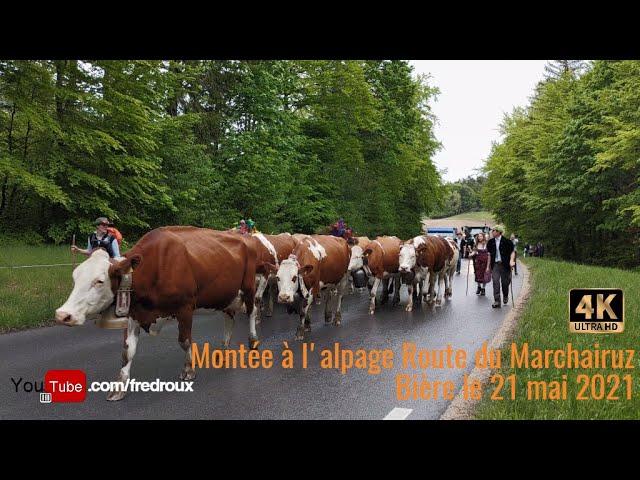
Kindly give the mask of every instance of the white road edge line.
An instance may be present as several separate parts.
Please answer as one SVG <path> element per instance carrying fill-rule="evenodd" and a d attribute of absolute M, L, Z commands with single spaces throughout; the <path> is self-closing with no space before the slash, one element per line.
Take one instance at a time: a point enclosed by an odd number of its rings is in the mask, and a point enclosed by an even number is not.
<path fill-rule="evenodd" d="M 411 409 L 395 407 L 391 411 L 383 420 L 403 420 L 405 419 L 412 413 L 413 409 Z"/>

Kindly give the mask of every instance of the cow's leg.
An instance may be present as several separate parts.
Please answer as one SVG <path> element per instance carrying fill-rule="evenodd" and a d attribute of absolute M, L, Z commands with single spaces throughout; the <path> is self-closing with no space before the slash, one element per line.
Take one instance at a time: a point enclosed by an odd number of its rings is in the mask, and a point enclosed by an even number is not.
<path fill-rule="evenodd" d="M 277 283 L 275 280 L 275 276 L 271 276 L 269 280 L 268 293 L 267 292 L 268 298 L 268 305 L 265 313 L 266 317 L 272 317 L 275 300 L 277 293 Z"/>
<path fill-rule="evenodd" d="M 400 295 L 401 279 L 399 274 L 395 274 L 392 278 L 394 285 L 393 297 L 392 306 L 395 306 L 400 304 Z"/>
<path fill-rule="evenodd" d="M 249 318 L 249 330 L 250 330 L 248 342 L 251 349 L 257 348 L 258 340 L 256 330 L 256 321 L 257 309 L 255 308 L 256 290 L 255 259 L 250 256 L 249 255 L 244 276 L 242 282 L 240 291 L 238 293 L 238 299 L 244 307 L 244 309 Z"/>
<path fill-rule="evenodd" d="M 375 277 L 374 280 L 372 288 L 370 292 L 370 301 L 369 312 L 370 314 L 374 314 L 375 310 L 375 303 L 377 290 L 379 285 L 381 281 L 378 277 Z"/>
<path fill-rule="evenodd" d="M 320 294 L 324 296 L 323 300 L 325 305 L 324 314 L 324 319 L 326 325 L 332 322 L 332 302 L 334 293 L 331 288 L 326 288 L 324 292 Z"/>
<path fill-rule="evenodd" d="M 264 275 L 258 274 L 260 275 L 256 275 L 256 291 L 255 295 L 254 306 L 256 310 L 256 318 L 255 322 L 260 324 L 263 308 L 262 303 L 263 299 L 263 295 L 268 283 L 267 279 Z"/>
<path fill-rule="evenodd" d="M 446 272 L 442 271 L 438 274 L 438 290 L 436 300 L 436 306 L 441 306 L 442 302 L 442 298 L 445 282 L 445 278 L 447 274 Z"/>
<path fill-rule="evenodd" d="M 130 371 L 133 358 L 135 354 L 139 337 L 140 327 L 138 323 L 130 317 L 128 319 L 128 326 L 124 333 L 124 338 L 122 356 L 122 367 L 119 373 L 118 381 L 124 383 L 130 378 Z M 107 395 L 107 400 L 112 401 L 118 401 L 125 397 L 127 392 L 122 387 L 120 390 L 112 391 Z"/>
<path fill-rule="evenodd" d="M 414 283 L 415 282 L 411 281 L 407 284 L 408 292 L 408 301 L 407 305 L 405 309 L 407 312 L 411 312 L 413 308 L 414 296 Z"/>
<path fill-rule="evenodd" d="M 432 306 L 435 300 L 435 284 L 438 276 L 436 272 L 431 272 L 429 276 L 429 283 L 428 298 L 427 304 Z"/>
<path fill-rule="evenodd" d="M 444 278 L 443 277 L 444 293 L 444 294 L 445 299 L 448 295 L 449 285 L 450 282 L 449 277 L 449 268 L 446 268 L 441 274 Z"/>
<path fill-rule="evenodd" d="M 192 365 L 191 351 L 192 341 L 192 330 L 193 310 L 187 307 L 177 314 L 179 335 L 178 340 L 181 347 L 185 352 L 185 361 L 183 369 L 179 377 L 182 380 L 193 380 L 196 376 L 195 371 Z"/>
<path fill-rule="evenodd" d="M 234 324 L 234 312 L 225 310 L 224 313 L 225 318 L 224 321 L 224 331 L 223 348 L 228 349 L 230 345 L 230 342 L 232 335 Z"/>
<path fill-rule="evenodd" d="M 335 313 L 334 320 L 334 325 L 337 326 L 341 325 L 341 320 L 342 316 L 341 313 L 341 309 L 342 297 L 347 293 L 349 282 L 350 275 L 347 273 L 338 284 L 336 294 L 337 298 L 336 299 Z"/>
<path fill-rule="evenodd" d="M 256 308 L 254 308 L 248 312 L 249 320 L 249 349 L 257 349 L 259 342 L 256 329 L 256 325 L 257 321 L 256 320 L 258 312 Z"/>
<path fill-rule="evenodd" d="M 446 292 L 447 297 L 450 298 L 452 297 L 452 289 L 453 277 L 454 273 L 453 270 L 451 270 L 448 276 L 448 280 L 449 280 Z"/>
<path fill-rule="evenodd" d="M 381 306 L 387 303 L 389 294 L 389 288 L 390 278 L 388 275 L 387 277 L 382 279 L 382 296 L 380 302 Z"/>
<path fill-rule="evenodd" d="M 300 311 L 300 322 L 297 328 L 295 340 L 303 340 L 304 338 L 305 326 L 308 332 L 310 330 L 310 320 L 307 324 L 306 320 L 308 315 L 310 315 L 310 309 L 313 303 L 314 299 L 314 295 L 310 292 L 305 306 L 303 298 L 301 301 L 302 303 Z"/>

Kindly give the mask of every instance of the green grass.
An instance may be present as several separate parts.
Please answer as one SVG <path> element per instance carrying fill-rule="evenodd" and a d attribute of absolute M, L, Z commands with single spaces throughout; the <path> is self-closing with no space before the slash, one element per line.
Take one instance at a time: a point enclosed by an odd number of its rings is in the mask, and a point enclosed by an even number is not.
<path fill-rule="evenodd" d="M 71 292 L 72 286 L 71 266 L 57 266 L 21 269 L 0 269 L 0 332 L 41 326 L 53 324 L 54 310 L 61 306 Z M 5 245 L 0 251 L 0 266 L 66 263 L 71 263 L 71 256 L 69 246 L 29 246 Z M 86 258 L 78 253 L 77 260 L 79 262 Z"/>
<path fill-rule="evenodd" d="M 562 349 L 570 342 L 575 349 L 593 349 L 596 342 L 600 349 L 636 349 L 640 344 L 640 329 L 637 322 L 640 317 L 640 272 L 589 266 L 544 259 L 531 258 L 526 260 L 531 273 L 531 297 L 519 322 L 517 333 L 513 341 L 519 346 L 528 341 L 530 349 Z M 511 340 L 502 349 L 502 359 L 507 361 L 500 373 L 506 376 L 515 373 L 517 398 L 498 401 L 489 399 L 494 387 L 490 383 L 476 412 L 477 419 L 639 419 L 640 415 L 639 379 L 636 372 L 640 365 L 639 351 L 635 356 L 634 370 L 591 370 L 526 369 L 509 369 Z M 570 333 L 568 327 L 568 296 L 570 288 L 623 288 L 625 298 L 625 331 L 620 334 L 590 334 Z M 580 387 L 575 379 L 578 374 L 592 375 L 597 373 L 603 374 L 616 373 L 621 377 L 625 374 L 632 374 L 633 382 L 632 400 L 604 400 L 575 400 Z M 565 372 L 568 377 L 568 400 L 527 400 L 527 380 L 559 380 Z M 622 398 L 624 389 L 622 382 L 617 394 Z"/>
<path fill-rule="evenodd" d="M 476 212 L 468 212 L 453 216 L 447 218 L 453 220 L 464 220 L 475 221 L 483 223 L 486 221 L 489 223 L 494 223 L 495 219 L 491 213 L 486 211 L 480 211 Z"/>

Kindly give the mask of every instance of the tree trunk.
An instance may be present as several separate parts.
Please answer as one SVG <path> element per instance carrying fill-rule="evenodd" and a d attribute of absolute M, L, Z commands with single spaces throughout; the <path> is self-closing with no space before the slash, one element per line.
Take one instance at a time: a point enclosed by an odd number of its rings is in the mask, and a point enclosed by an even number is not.
<path fill-rule="evenodd" d="M 9 127 L 8 138 L 8 146 L 9 154 L 11 154 L 13 149 L 13 130 L 14 118 L 16 111 L 16 105 L 14 102 L 12 109 Z"/>

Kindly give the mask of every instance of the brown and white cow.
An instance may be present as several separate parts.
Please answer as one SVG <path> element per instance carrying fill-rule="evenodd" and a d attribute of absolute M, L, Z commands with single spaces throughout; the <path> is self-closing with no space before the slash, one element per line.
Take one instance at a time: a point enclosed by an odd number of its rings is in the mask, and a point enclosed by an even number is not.
<path fill-rule="evenodd" d="M 167 318 L 176 318 L 178 325 L 178 342 L 187 355 L 180 378 L 187 381 L 196 377 L 191 364 L 192 318 L 195 309 L 209 309 L 222 310 L 225 315 L 224 345 L 229 346 L 235 314 L 245 310 L 249 317 L 249 344 L 254 349 L 258 342 L 255 325 L 256 311 L 254 307 L 256 260 L 255 245 L 251 237 L 194 227 L 162 227 L 145 234 L 120 261 L 110 261 L 106 250 L 97 250 L 73 271 L 74 288 L 64 305 L 56 310 L 56 322 L 70 326 L 83 325 L 88 315 L 111 313 L 116 293 L 125 274 L 132 274 L 131 299 L 127 328 L 124 335 L 123 361 L 118 380 L 124 382 L 128 379 L 141 327 L 150 333 Z M 120 400 L 126 395 L 126 391 L 115 391 L 108 395 L 107 400 Z"/>
<path fill-rule="evenodd" d="M 420 296 L 426 302 L 427 290 L 425 287 L 429 279 L 429 272 L 428 268 L 421 266 L 416 263 L 416 248 L 425 243 L 425 236 L 420 235 L 413 238 L 402 243 L 399 254 L 399 271 L 408 286 L 408 302 L 405 310 L 409 312 L 413 309 L 414 302 Z"/>
<path fill-rule="evenodd" d="M 364 268 L 367 274 L 374 277 L 374 282 L 370 294 L 370 302 L 369 313 L 374 315 L 377 289 L 381 281 L 383 286 L 383 292 L 381 300 L 381 304 L 385 304 L 388 299 L 389 289 L 389 281 L 393 279 L 395 286 L 394 296 L 392 305 L 399 304 L 400 285 L 399 270 L 399 255 L 401 240 L 394 236 L 380 236 L 370 242 L 363 252 L 363 262 Z M 357 262 L 353 262 L 353 268 L 357 266 Z"/>
<path fill-rule="evenodd" d="M 284 233 L 276 235 L 270 235 L 259 233 L 255 233 L 251 236 L 256 240 L 257 261 L 256 278 L 256 288 L 255 303 L 257 310 L 257 314 L 256 323 L 260 323 L 263 306 L 262 305 L 264 291 L 268 288 L 268 303 L 266 311 L 266 316 L 271 317 L 273 313 L 273 308 L 274 298 L 276 291 L 275 273 L 271 272 L 266 266 L 268 264 L 273 264 L 277 269 L 282 261 L 289 257 L 298 242 L 296 238 L 288 233 Z"/>
<path fill-rule="evenodd" d="M 446 293 L 448 297 L 451 296 L 451 283 L 452 279 L 451 266 L 455 269 L 458 251 L 454 242 L 448 239 L 436 236 L 424 236 L 424 242 L 416 247 L 416 263 L 421 267 L 427 268 L 429 273 L 429 293 L 428 304 L 433 304 L 435 298 L 436 305 L 441 305 L 442 301 L 442 287 L 446 282 Z M 438 292 L 436 297 L 434 289 L 436 280 L 438 283 Z"/>
<path fill-rule="evenodd" d="M 350 250 L 346 241 L 342 238 L 326 235 L 298 235 L 299 241 L 289 258 L 282 261 L 277 269 L 278 303 L 293 305 L 296 293 L 300 294 L 301 306 L 299 310 L 300 320 L 296 333 L 296 340 L 303 340 L 305 331 L 310 331 L 310 310 L 314 297 L 320 297 L 322 290 L 333 291 L 333 295 L 329 294 L 325 295 L 325 323 L 331 323 L 332 310 L 330 306 L 332 296 L 335 302 L 333 325 L 341 325 L 341 304 L 343 295 L 347 292 L 348 284 L 348 268 L 350 256 Z M 275 271 L 275 265 L 269 267 Z"/>

